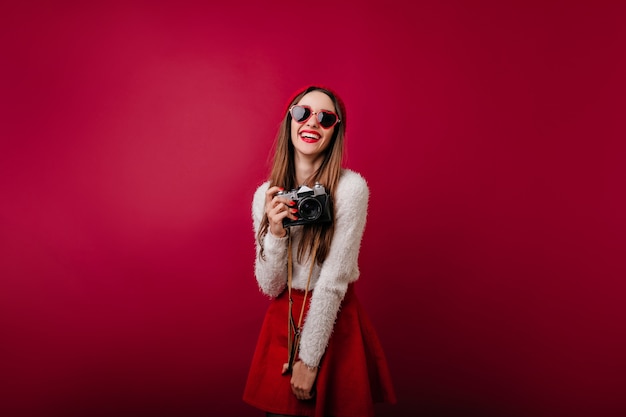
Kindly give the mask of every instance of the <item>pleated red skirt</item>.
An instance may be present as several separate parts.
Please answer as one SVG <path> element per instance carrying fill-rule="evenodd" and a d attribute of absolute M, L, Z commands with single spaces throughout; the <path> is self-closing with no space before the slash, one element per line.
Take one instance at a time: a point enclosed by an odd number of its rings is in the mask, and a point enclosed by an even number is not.
<path fill-rule="evenodd" d="M 300 401 L 292 393 L 290 383 L 291 375 L 281 375 L 282 365 L 288 361 L 287 342 L 288 292 L 284 292 L 270 304 L 262 326 L 244 390 L 243 400 L 253 406 L 267 412 L 297 416 L 322 417 L 326 416 L 341 417 L 370 417 L 374 415 L 374 402 L 396 403 L 396 397 L 384 352 L 373 326 L 356 296 L 353 285 L 349 285 L 324 356 L 321 362 L 315 386 L 316 395 L 312 400 Z M 294 318 L 298 316 L 302 305 L 304 292 L 292 291 Z"/>

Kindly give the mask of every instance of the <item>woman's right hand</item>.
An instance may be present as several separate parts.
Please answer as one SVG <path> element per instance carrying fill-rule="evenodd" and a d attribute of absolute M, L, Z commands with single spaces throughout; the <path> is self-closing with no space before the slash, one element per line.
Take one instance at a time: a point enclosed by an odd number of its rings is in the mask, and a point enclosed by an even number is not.
<path fill-rule="evenodd" d="M 276 237 L 280 238 L 286 236 L 286 231 L 283 225 L 283 219 L 288 218 L 292 220 L 298 220 L 296 207 L 294 209 L 295 202 L 285 197 L 278 196 L 277 192 L 285 190 L 281 187 L 273 186 L 266 191 L 266 197 L 265 212 L 268 218 L 270 233 Z"/>

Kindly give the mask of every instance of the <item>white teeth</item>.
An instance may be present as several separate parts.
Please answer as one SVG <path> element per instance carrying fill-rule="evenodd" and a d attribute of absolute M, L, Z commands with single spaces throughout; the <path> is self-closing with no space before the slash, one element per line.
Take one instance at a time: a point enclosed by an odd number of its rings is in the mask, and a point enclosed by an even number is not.
<path fill-rule="evenodd" d="M 302 133 L 301 136 L 306 138 L 315 139 L 319 139 L 319 136 L 308 133 Z"/>

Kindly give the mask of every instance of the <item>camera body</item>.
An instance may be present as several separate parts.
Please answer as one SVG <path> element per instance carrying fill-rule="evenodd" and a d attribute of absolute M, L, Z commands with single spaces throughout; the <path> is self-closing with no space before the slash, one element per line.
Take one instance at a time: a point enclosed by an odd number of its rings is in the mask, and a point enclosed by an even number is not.
<path fill-rule="evenodd" d="M 280 191 L 277 195 L 283 197 L 287 197 L 296 203 L 295 207 L 298 209 L 298 220 L 293 220 L 287 218 L 283 219 L 283 226 L 286 227 L 315 223 L 331 222 L 332 218 L 330 198 L 325 189 L 321 184 L 317 183 L 312 188 L 305 186 L 289 191 Z"/>

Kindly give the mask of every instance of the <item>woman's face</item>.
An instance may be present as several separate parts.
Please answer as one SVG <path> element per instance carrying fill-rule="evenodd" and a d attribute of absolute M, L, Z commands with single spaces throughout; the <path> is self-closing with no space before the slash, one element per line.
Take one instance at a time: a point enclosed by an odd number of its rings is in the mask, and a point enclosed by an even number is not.
<path fill-rule="evenodd" d="M 291 124 L 291 139 L 295 149 L 297 156 L 315 159 L 323 154 L 323 153 L 330 144 L 336 125 L 328 129 L 324 129 L 320 124 L 316 116 L 317 112 L 323 110 L 327 110 L 336 113 L 336 109 L 330 97 L 321 91 L 312 91 L 303 96 L 296 104 L 301 105 L 309 106 L 313 113 L 308 119 L 302 123 L 298 123 L 292 117 Z"/>

